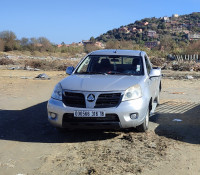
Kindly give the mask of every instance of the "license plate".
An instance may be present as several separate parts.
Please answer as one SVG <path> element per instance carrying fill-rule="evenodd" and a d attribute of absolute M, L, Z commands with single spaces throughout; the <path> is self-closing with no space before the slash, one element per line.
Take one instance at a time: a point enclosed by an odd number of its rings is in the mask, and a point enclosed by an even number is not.
<path fill-rule="evenodd" d="M 103 111 L 74 111 L 74 117 L 105 117 L 105 112 Z"/>

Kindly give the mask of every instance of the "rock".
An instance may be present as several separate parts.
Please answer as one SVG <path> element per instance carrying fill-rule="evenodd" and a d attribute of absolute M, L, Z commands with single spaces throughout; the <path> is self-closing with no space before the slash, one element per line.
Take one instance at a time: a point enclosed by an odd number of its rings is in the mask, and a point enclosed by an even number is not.
<path fill-rule="evenodd" d="M 194 79 L 194 77 L 190 75 L 187 75 L 186 78 L 189 79 Z"/>
<path fill-rule="evenodd" d="M 12 67 L 7 69 L 11 70 L 15 70 L 17 68 L 14 67 Z"/>
<path fill-rule="evenodd" d="M 32 77 L 19 77 L 22 79 L 32 79 Z"/>
<path fill-rule="evenodd" d="M 50 78 L 50 77 L 44 73 L 42 74 L 40 74 L 34 78 L 40 79 L 47 80 L 51 79 Z"/>
<path fill-rule="evenodd" d="M 19 66 L 15 67 L 7 68 L 10 70 L 23 70 L 23 67 L 20 67 Z"/>
<path fill-rule="evenodd" d="M 157 147 L 156 143 L 151 143 L 147 146 L 150 148 L 152 148 L 156 149 Z"/>

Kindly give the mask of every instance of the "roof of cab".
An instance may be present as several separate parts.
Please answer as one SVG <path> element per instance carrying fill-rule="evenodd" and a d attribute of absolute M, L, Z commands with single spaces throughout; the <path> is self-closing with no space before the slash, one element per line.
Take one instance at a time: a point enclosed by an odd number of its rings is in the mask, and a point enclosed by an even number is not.
<path fill-rule="evenodd" d="M 103 50 L 97 50 L 90 53 L 89 55 L 120 55 L 127 56 L 125 55 L 130 56 L 142 56 L 146 54 L 144 51 L 136 50 L 122 50 L 110 49 L 107 49 Z"/>

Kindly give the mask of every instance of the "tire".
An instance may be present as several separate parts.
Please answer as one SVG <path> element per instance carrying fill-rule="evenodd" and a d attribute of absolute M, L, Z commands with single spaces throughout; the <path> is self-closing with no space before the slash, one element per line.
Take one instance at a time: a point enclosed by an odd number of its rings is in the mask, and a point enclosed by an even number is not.
<path fill-rule="evenodd" d="M 160 93 L 159 91 L 157 98 L 156 96 L 156 99 L 157 107 L 160 103 Z"/>
<path fill-rule="evenodd" d="M 148 130 L 149 126 L 149 109 L 148 109 L 146 114 L 144 122 L 140 125 L 135 128 L 140 132 L 146 132 Z"/>

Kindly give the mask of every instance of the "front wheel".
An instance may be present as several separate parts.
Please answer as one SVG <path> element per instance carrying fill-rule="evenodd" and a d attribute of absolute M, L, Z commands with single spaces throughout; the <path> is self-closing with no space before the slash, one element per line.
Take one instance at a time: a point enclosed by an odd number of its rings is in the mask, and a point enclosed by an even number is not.
<path fill-rule="evenodd" d="M 140 125 L 135 128 L 140 132 L 146 132 L 148 130 L 149 126 L 149 109 L 148 109 L 146 114 L 144 122 Z"/>
<path fill-rule="evenodd" d="M 160 92 L 158 92 L 158 97 L 157 95 L 156 99 L 157 107 L 160 103 Z"/>

